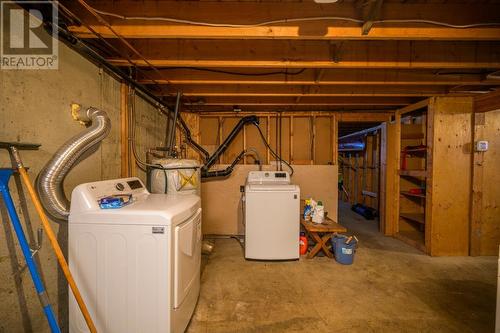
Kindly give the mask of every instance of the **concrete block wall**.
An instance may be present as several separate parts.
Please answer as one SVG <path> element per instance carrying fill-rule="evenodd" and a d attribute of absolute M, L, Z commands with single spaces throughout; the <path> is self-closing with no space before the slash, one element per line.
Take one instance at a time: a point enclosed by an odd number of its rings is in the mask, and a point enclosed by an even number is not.
<path fill-rule="evenodd" d="M 0 70 L 0 141 L 18 141 L 38 143 L 42 144 L 40 151 L 22 151 L 22 157 L 33 181 L 44 165 L 62 143 L 83 129 L 82 125 L 73 120 L 70 113 L 70 103 L 75 102 L 88 106 L 99 107 L 107 112 L 112 122 L 112 129 L 110 134 L 103 142 L 99 150 L 77 166 L 69 174 L 65 183 L 66 193 L 69 197 L 73 188 L 80 183 L 120 177 L 120 83 L 73 51 L 60 43 L 59 70 L 34 70 L 14 71 Z M 0 199 L 0 332 L 50 332 L 27 269 L 20 274 L 19 269 L 24 261 L 2 201 Z M 41 269 L 50 298 L 63 329 L 67 332 L 67 285 L 57 265 L 57 260 L 46 238 L 42 249 L 37 257 L 38 265 Z M 136 101 L 137 137 L 139 153 L 143 153 L 147 147 L 163 145 L 165 133 L 165 118 L 145 102 L 139 99 Z M 29 240 L 34 241 L 37 229 L 42 227 L 29 197 L 19 179 L 13 179 L 10 184 L 10 189 Z M 67 249 L 67 225 L 52 224 L 63 249 Z M 11 167 L 10 161 L 6 151 L 0 151 L 0 167 Z M 144 173 L 138 170 L 137 174 L 144 179 Z"/>

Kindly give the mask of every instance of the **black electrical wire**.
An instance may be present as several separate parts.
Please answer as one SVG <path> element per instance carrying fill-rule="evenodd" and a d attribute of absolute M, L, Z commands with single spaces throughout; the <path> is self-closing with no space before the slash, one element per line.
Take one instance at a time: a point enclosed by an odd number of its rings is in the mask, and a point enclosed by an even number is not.
<path fill-rule="evenodd" d="M 229 71 L 208 68 L 198 67 L 166 67 L 161 70 L 168 70 L 185 69 L 199 71 L 211 72 L 231 75 L 246 76 L 258 76 L 281 75 L 298 75 L 302 73 L 307 69 L 303 68 L 295 72 L 281 71 L 268 72 L 260 73 L 248 73 Z"/>
<path fill-rule="evenodd" d="M 282 159 L 280 155 L 279 157 L 270 146 L 258 125 L 254 125 L 256 126 L 261 137 L 265 145 L 276 159 L 281 161 L 287 165 L 291 172 L 290 176 L 292 176 L 294 174 L 294 170 L 292 166 L 285 160 Z"/>

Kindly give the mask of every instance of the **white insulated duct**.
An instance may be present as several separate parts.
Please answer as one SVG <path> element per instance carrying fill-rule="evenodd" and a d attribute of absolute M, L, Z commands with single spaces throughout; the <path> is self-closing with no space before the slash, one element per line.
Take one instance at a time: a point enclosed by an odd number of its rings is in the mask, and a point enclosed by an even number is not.
<path fill-rule="evenodd" d="M 92 107 L 83 110 L 79 105 L 72 104 L 72 112 L 74 119 L 79 121 L 87 126 L 85 130 L 71 138 L 60 147 L 38 175 L 36 182 L 36 188 L 42 204 L 48 215 L 55 221 L 64 221 L 68 220 L 70 202 L 65 195 L 63 185 L 65 177 L 74 166 L 97 150 L 101 141 L 109 134 L 111 127 L 110 120 L 105 112 Z"/>

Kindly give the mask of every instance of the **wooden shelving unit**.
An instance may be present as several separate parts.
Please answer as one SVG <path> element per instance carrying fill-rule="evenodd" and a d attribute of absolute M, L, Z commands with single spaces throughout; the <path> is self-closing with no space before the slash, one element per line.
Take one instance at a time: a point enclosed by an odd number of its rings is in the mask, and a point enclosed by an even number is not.
<path fill-rule="evenodd" d="M 425 190 L 427 174 L 427 115 L 428 105 L 421 105 L 421 107 L 406 113 L 401 113 L 399 118 L 400 128 L 399 146 L 400 156 L 398 172 L 399 176 L 398 183 L 400 188 L 398 201 L 399 201 L 397 224 L 397 238 L 425 252 L 426 251 L 425 236 L 426 222 L 425 215 L 426 195 Z M 410 191 L 412 189 L 423 189 L 420 194 Z"/>
<path fill-rule="evenodd" d="M 386 192 L 384 204 L 386 215 L 383 229 L 386 235 L 390 235 L 432 256 L 451 255 L 469 255 L 469 229 L 471 182 L 470 132 L 473 108 L 473 99 L 468 97 L 434 97 L 400 109 L 396 112 L 394 120 L 387 125 L 387 148 L 384 163 L 386 176 L 384 187 Z M 416 193 L 411 189 L 423 189 L 422 193 Z"/>
<path fill-rule="evenodd" d="M 399 213 L 400 217 L 404 218 L 404 219 L 422 224 L 425 224 L 425 214 L 423 213 Z"/>

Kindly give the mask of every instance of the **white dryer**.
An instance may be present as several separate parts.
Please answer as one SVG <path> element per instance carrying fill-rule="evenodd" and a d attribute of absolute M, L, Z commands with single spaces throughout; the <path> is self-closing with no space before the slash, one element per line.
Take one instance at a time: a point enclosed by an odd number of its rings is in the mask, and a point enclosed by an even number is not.
<path fill-rule="evenodd" d="M 182 332 L 186 329 L 197 302 L 200 286 L 201 240 L 201 211 L 200 198 L 195 194 L 181 195 L 150 194 L 138 178 L 128 178 L 83 184 L 76 187 L 72 194 L 69 222 L 69 265 L 99 332 L 108 333 L 143 332 Z M 75 300 L 70 292 L 69 316 L 71 332 L 89 332 Z M 117 209 L 101 209 L 98 203 L 99 199 L 116 194 L 132 194 L 132 203 Z"/>
<path fill-rule="evenodd" d="M 300 208 L 300 190 L 299 186 L 291 184 L 289 173 L 280 171 L 250 171 L 247 177 L 244 196 L 244 202 L 245 210 L 244 214 L 245 228 L 245 258 L 259 260 L 294 260 L 299 258 Z"/>

